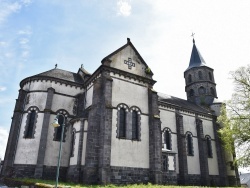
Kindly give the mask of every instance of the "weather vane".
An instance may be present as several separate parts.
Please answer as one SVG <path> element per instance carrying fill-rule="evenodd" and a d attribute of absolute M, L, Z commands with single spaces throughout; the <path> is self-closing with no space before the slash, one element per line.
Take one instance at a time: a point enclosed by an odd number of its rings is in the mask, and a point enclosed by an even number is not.
<path fill-rule="evenodd" d="M 55 70 L 57 68 L 57 64 L 55 64 Z"/>
<path fill-rule="evenodd" d="M 81 66 L 82 69 L 84 67 L 82 63 Z"/>

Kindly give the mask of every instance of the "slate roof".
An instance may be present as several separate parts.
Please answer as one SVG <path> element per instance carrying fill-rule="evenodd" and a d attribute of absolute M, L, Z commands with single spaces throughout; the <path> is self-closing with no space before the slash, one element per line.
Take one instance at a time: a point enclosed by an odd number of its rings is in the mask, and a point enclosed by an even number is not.
<path fill-rule="evenodd" d="M 172 96 L 161 93 L 158 93 L 158 98 L 159 102 L 163 102 L 168 104 L 172 104 L 173 105 L 182 108 L 180 109 L 185 109 L 202 113 L 211 114 L 210 110 L 209 110 L 205 108 L 195 104 L 195 103 L 190 102 L 186 100 L 182 99 Z"/>
<path fill-rule="evenodd" d="M 55 68 L 57 69 L 52 69 L 48 71 L 32 76 L 33 77 L 38 77 L 36 76 L 42 77 L 46 77 L 55 78 L 67 81 L 78 83 L 83 83 L 83 81 L 79 74 L 67 71 L 60 69 L 59 69 Z"/>
<path fill-rule="evenodd" d="M 206 62 L 205 61 L 201 55 L 195 44 L 195 40 L 193 38 L 193 47 L 190 59 L 189 67 L 185 70 L 189 70 L 191 68 L 195 67 L 206 66 Z"/>

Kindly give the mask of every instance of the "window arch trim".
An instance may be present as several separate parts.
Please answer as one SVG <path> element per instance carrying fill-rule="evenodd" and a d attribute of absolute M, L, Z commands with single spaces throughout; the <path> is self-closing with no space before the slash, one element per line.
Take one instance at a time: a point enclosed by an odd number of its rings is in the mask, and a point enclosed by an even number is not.
<path fill-rule="evenodd" d="M 27 113 L 26 124 L 24 128 L 24 134 L 23 138 L 27 139 L 31 139 L 35 138 L 35 134 L 36 126 L 39 110 L 39 108 L 35 106 L 32 106 L 27 109 Z"/>
<path fill-rule="evenodd" d="M 132 108 L 131 106 L 129 110 L 130 112 L 132 117 L 131 118 L 131 130 L 132 132 L 131 139 L 134 140 L 140 141 L 141 139 L 141 112 L 140 108 L 139 108 L 136 106 L 132 106 Z M 133 114 L 136 114 L 136 122 L 134 122 L 134 119 Z"/>
<path fill-rule="evenodd" d="M 186 131 L 186 139 L 187 145 L 186 143 L 187 147 L 187 155 L 190 156 L 194 156 L 194 152 L 193 141 L 193 137 L 192 133 L 188 131 L 187 133 Z"/>
<path fill-rule="evenodd" d="M 212 140 L 210 136 L 208 135 L 205 136 L 206 141 L 207 153 L 208 158 L 213 158 L 212 144 Z"/>
<path fill-rule="evenodd" d="M 134 141 L 141 141 L 141 111 L 139 107 L 135 106 L 127 107 L 129 106 L 123 103 L 122 103 L 117 105 L 117 123 L 116 134 L 116 138 L 121 139 L 126 139 Z M 123 113 L 125 110 L 125 115 L 122 115 L 121 112 Z M 122 122 L 126 122 L 124 124 L 124 128 Z M 120 119 L 123 118 L 124 118 L 124 120 Z M 123 111 L 120 110 L 123 109 Z M 124 134 L 125 132 L 125 136 Z"/>
<path fill-rule="evenodd" d="M 68 122 L 67 119 L 69 115 L 69 114 L 66 110 L 62 109 L 59 110 L 58 111 L 57 109 L 56 114 L 61 114 L 58 118 L 58 122 L 60 125 L 59 127 L 55 128 L 54 129 L 53 141 L 57 141 L 60 142 L 61 138 L 62 125 L 63 121 L 62 123 L 63 119 L 62 121 L 63 117 L 61 116 L 62 114 L 65 118 L 65 120 L 64 124 L 65 124 L 63 137 L 62 142 L 65 142 L 67 129 Z M 60 122 L 61 120 L 61 124 Z"/>
<path fill-rule="evenodd" d="M 166 127 L 165 127 L 162 132 L 162 137 L 163 143 L 162 141 L 163 145 L 163 149 L 172 150 L 172 132 L 170 128 Z"/>
<path fill-rule="evenodd" d="M 129 109 L 127 105 L 123 103 L 122 103 L 117 106 L 117 138 L 122 139 L 126 139 L 127 135 L 127 118 L 128 120 L 127 116 Z"/>

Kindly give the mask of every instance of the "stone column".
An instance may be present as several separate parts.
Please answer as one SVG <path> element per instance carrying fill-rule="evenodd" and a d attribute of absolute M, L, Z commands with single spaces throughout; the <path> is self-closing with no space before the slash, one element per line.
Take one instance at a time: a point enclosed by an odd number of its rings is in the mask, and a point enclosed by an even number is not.
<path fill-rule="evenodd" d="M 103 90 L 104 101 L 102 104 L 102 109 L 100 128 L 100 143 L 99 164 L 99 171 L 100 183 L 103 184 L 109 184 L 110 182 L 110 170 L 111 150 L 111 144 L 112 124 L 112 83 L 113 81 L 108 72 L 104 72 L 102 73 L 103 79 L 103 84 L 102 82 Z"/>
<path fill-rule="evenodd" d="M 86 151 L 85 165 L 83 177 L 83 182 L 89 184 L 94 184 L 98 183 L 103 184 L 108 184 L 110 181 L 110 168 L 111 146 L 111 141 L 112 119 L 112 104 L 111 106 L 112 98 L 112 78 L 110 77 L 108 72 L 103 71 L 101 77 L 95 80 L 94 84 L 93 95 L 93 102 L 91 108 L 89 112 L 88 123 L 88 131 Z"/>
<path fill-rule="evenodd" d="M 20 88 L 18 98 L 16 101 L 16 103 L 13 116 L 9 135 L 6 149 L 3 166 L 2 171 L 2 175 L 4 175 L 6 177 L 11 177 L 15 173 L 13 168 L 17 146 L 20 133 L 21 124 L 23 115 L 23 111 L 25 106 L 25 102 L 27 93 L 28 92 Z"/>
<path fill-rule="evenodd" d="M 51 123 L 50 121 L 51 109 L 52 105 L 53 97 L 55 90 L 52 88 L 48 88 L 47 93 L 46 105 L 45 105 L 43 122 L 42 127 L 41 133 L 40 142 L 38 153 L 37 163 L 36 165 L 34 177 L 37 178 L 42 178 L 43 176 L 43 170 L 45 154 L 47 141 L 48 130 Z"/>
<path fill-rule="evenodd" d="M 153 91 L 152 89 L 148 89 L 148 96 L 149 116 L 149 152 L 150 172 L 150 179 L 152 183 L 158 184 L 162 184 L 162 142 L 161 127 L 161 123 L 159 115 L 158 101 L 158 97 L 157 92 Z"/>
<path fill-rule="evenodd" d="M 176 112 L 176 121 L 177 135 L 178 151 L 179 169 L 179 173 L 178 184 L 180 185 L 184 185 L 188 184 L 188 174 L 187 157 L 186 141 L 186 137 L 184 133 L 183 122 L 183 117 L 177 110 Z"/>
<path fill-rule="evenodd" d="M 206 139 L 204 138 L 203 127 L 202 120 L 197 117 L 196 118 L 196 123 L 197 135 L 198 143 L 199 153 L 200 165 L 201 179 L 201 183 L 199 183 L 203 186 L 210 186 L 209 176 L 208 161 L 208 157 L 207 148 Z"/>

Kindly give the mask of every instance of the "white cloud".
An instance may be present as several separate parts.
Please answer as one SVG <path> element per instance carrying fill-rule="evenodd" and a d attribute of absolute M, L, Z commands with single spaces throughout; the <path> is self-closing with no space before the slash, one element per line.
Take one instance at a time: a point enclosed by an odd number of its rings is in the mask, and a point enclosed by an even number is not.
<path fill-rule="evenodd" d="M 21 0 L 21 3 L 25 6 L 27 6 L 33 2 L 30 0 Z"/>
<path fill-rule="evenodd" d="M 0 86 L 0 91 L 5 91 L 6 89 L 6 87 L 4 87 Z"/>
<path fill-rule="evenodd" d="M 9 2 L 5 0 L 0 0 L 0 25 L 5 22 L 10 15 L 19 11 L 22 7 L 23 6 L 28 6 L 31 2 L 31 0 L 24 0 L 13 2 Z"/>
<path fill-rule="evenodd" d="M 2 24 L 7 18 L 9 16 L 13 13 L 14 13 L 21 9 L 21 4 L 17 3 L 19 2 L 10 3 L 3 0 L 0 0 L 0 24 Z"/>
<path fill-rule="evenodd" d="M 1 127 L 0 128 L 0 158 L 3 160 L 5 152 L 7 142 L 8 136 L 8 131 L 5 129 Z"/>
<path fill-rule="evenodd" d="M 29 39 L 25 38 L 21 38 L 19 41 L 20 44 L 22 45 L 26 45 L 29 41 Z"/>
<path fill-rule="evenodd" d="M 21 35 L 25 35 L 30 36 L 32 33 L 31 28 L 32 27 L 28 26 L 26 28 L 18 31 L 18 34 Z"/>
<path fill-rule="evenodd" d="M 117 5 L 118 11 L 118 15 L 127 16 L 129 16 L 131 13 L 131 7 L 130 0 L 118 0 Z"/>
<path fill-rule="evenodd" d="M 23 51 L 22 53 L 22 57 L 25 58 L 27 58 L 29 55 L 29 51 Z"/>

